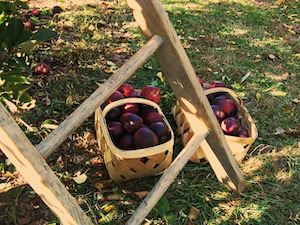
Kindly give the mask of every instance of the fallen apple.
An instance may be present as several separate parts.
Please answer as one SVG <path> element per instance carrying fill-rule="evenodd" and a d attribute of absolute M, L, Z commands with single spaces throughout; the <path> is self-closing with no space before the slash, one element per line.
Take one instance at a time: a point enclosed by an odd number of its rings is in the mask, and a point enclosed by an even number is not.
<path fill-rule="evenodd" d="M 42 75 L 47 74 L 50 70 L 50 66 L 47 64 L 42 62 L 40 63 L 35 67 L 34 72 L 37 74 Z"/>

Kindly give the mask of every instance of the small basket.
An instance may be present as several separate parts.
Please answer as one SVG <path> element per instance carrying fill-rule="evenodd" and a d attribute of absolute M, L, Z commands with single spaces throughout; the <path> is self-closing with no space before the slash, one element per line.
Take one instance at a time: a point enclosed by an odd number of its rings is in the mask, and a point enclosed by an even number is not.
<path fill-rule="evenodd" d="M 100 149 L 104 158 L 105 164 L 111 179 L 117 182 L 121 182 L 144 177 L 161 174 L 166 169 L 167 169 L 172 162 L 174 139 L 174 134 L 169 123 L 158 105 L 152 101 L 141 98 L 127 98 L 115 101 L 106 106 L 102 111 L 100 107 L 95 111 L 95 128 Z M 110 110 L 116 107 L 126 104 L 127 103 L 142 103 L 154 107 L 162 116 L 171 133 L 171 138 L 167 142 L 154 146 L 146 148 L 133 150 L 123 150 L 117 147 L 113 142 L 109 134 L 105 117 Z"/>
<path fill-rule="evenodd" d="M 247 129 L 249 133 L 249 137 L 245 138 L 227 135 L 225 137 L 232 152 L 234 156 L 237 161 L 242 161 L 245 157 L 248 151 L 258 136 L 258 132 L 254 122 L 247 109 L 244 105 L 242 99 L 232 90 L 227 88 L 219 87 L 204 90 L 204 92 L 209 99 L 213 97 L 218 95 L 223 94 L 232 99 L 235 103 L 238 109 L 237 115 L 241 120 L 241 125 Z M 174 117 L 177 127 L 176 133 L 182 141 L 185 146 L 194 134 L 191 128 L 182 111 L 178 101 L 177 100 L 175 105 L 172 109 L 172 113 Z M 190 159 L 193 162 L 199 162 L 206 159 L 203 148 L 208 148 L 209 146 L 205 144 L 202 144 Z"/>

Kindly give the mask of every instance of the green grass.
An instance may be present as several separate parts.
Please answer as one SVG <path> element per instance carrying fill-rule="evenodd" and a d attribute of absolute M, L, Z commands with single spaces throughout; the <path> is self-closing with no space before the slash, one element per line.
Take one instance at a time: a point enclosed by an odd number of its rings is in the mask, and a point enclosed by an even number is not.
<path fill-rule="evenodd" d="M 198 218 L 193 221 L 194 225 L 207 224 L 300 224 L 299 208 L 300 160 L 299 137 L 283 134 L 274 135 L 277 127 L 299 129 L 299 103 L 294 103 L 293 99 L 299 99 L 300 75 L 299 2 L 296 0 L 277 5 L 275 1 L 261 1 L 239 0 L 235 1 L 165 0 L 162 1 L 198 76 L 208 83 L 217 80 L 222 80 L 231 88 L 241 95 L 259 131 L 259 136 L 240 165 L 247 183 L 245 191 L 240 195 L 230 192 L 220 184 L 208 163 L 195 164 L 188 163 L 165 194 L 163 198 L 147 217 L 148 224 L 187 224 L 190 210 L 193 206 L 199 210 Z M 50 132 L 39 128 L 44 120 L 53 119 L 60 123 L 102 83 L 111 75 L 114 67 L 119 67 L 139 49 L 145 40 L 139 29 L 135 24 L 130 10 L 123 1 L 108 1 L 109 8 L 101 4 L 83 6 L 77 10 L 70 9 L 58 16 L 49 26 L 54 28 L 60 33 L 60 39 L 47 48 L 39 50 L 38 54 L 50 54 L 54 60 L 53 73 L 44 79 L 42 88 L 35 82 L 33 88 L 37 102 L 37 107 L 21 116 L 27 123 L 40 129 L 36 132 L 26 132 L 33 142 L 37 143 Z M 94 223 L 105 224 L 124 224 L 142 201 L 133 194 L 138 191 L 150 190 L 160 177 L 149 177 L 120 184 L 115 184 L 99 189 L 95 188 L 95 183 L 107 181 L 108 175 L 103 163 L 95 164 L 93 160 L 97 157 L 97 143 L 90 141 L 84 142 L 84 132 L 94 132 L 92 116 L 47 160 L 70 192 L 75 197 Z M 174 96 L 167 82 L 163 82 L 156 74 L 161 71 L 154 56 L 127 81 L 139 89 L 147 84 L 155 84 L 161 88 L 163 95 L 161 107 L 174 127 L 170 110 L 174 101 Z M 84 171 L 89 168 L 87 182 L 78 185 L 70 178 L 79 170 Z M 103 200 L 102 196 L 113 194 L 123 195 L 119 200 Z M 45 106 L 45 96 L 51 100 L 51 105 Z M 178 142 L 174 150 L 179 151 L 182 146 Z M 242 81 L 247 73 L 252 73 L 246 80 Z M 110 211 L 107 206 L 114 206 Z"/>

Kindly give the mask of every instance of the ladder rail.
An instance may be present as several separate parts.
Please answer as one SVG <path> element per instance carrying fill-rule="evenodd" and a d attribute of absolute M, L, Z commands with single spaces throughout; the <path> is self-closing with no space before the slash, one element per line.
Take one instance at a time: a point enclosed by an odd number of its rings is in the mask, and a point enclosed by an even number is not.
<path fill-rule="evenodd" d="M 48 158 L 53 151 L 61 144 L 65 141 L 69 134 L 75 130 L 89 117 L 93 114 L 98 107 L 112 94 L 113 90 L 115 90 L 123 83 L 148 59 L 153 55 L 158 48 L 162 46 L 163 42 L 162 38 L 158 35 L 154 35 L 151 39 L 147 41 L 143 47 L 137 52 L 124 64 L 112 75 L 102 84 L 75 110 L 54 130 L 44 139 L 38 144 L 37 143 L 36 147 L 44 159 Z"/>

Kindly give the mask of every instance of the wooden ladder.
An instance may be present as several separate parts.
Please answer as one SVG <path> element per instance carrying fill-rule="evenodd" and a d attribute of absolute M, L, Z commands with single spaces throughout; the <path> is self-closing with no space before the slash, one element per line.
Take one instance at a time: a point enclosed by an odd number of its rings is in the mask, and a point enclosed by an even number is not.
<path fill-rule="evenodd" d="M 154 186 L 150 193 L 139 206 L 136 211 L 126 223 L 134 225 L 141 224 L 160 198 L 169 187 L 197 149 L 203 143 L 209 146 L 204 152 L 219 181 L 230 190 L 240 193 L 245 188 L 245 180 L 231 152 L 202 88 L 199 83 L 194 70 L 167 14 L 159 0 L 127 0 L 129 6 L 132 10 L 135 18 L 145 36 L 148 40 L 144 46 L 135 54 L 92 94 L 52 132 L 42 141 L 38 145 L 34 146 L 19 127 L 4 106 L 0 103 L 0 147 L 3 152 L 10 160 L 34 190 L 48 206 L 63 224 L 87 225 L 92 223 L 46 162 L 45 159 L 76 129 L 89 117 L 93 114 L 98 107 L 123 83 L 151 56 L 155 54 L 159 64 L 173 91 L 182 108 L 185 115 L 195 134 Z"/>

